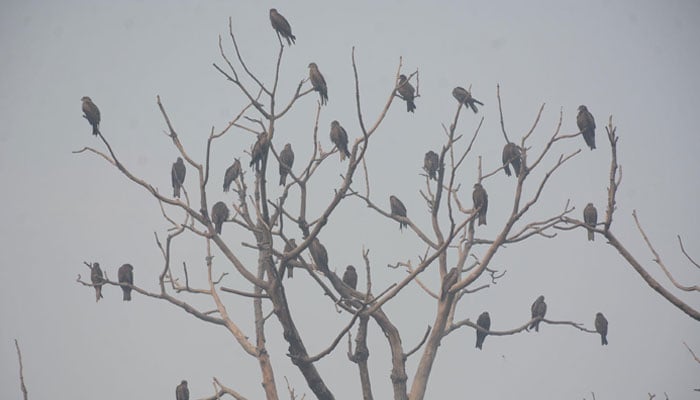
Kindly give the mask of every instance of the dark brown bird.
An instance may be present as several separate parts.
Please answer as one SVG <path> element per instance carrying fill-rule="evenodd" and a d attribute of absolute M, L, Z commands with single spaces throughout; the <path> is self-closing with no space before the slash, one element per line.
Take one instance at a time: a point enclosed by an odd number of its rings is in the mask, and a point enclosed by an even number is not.
<path fill-rule="evenodd" d="M 391 216 L 396 218 L 397 217 L 402 217 L 407 218 L 407 213 L 406 208 L 402 202 L 395 196 L 391 195 L 390 200 Z M 400 226 L 400 230 L 407 226 L 407 222 L 399 220 Z"/>
<path fill-rule="evenodd" d="M 601 345 L 608 345 L 607 335 L 608 331 L 608 321 L 601 312 L 597 312 L 595 320 L 595 327 L 596 331 L 600 334 L 601 338 Z"/>
<path fill-rule="evenodd" d="M 327 88 L 326 82 L 323 76 L 320 72 L 315 62 L 309 63 L 309 76 L 313 89 L 318 92 L 320 97 L 321 103 L 323 105 L 327 104 L 328 99 Z"/>
<path fill-rule="evenodd" d="M 319 270 L 323 272 L 327 272 L 329 270 L 328 265 L 328 254 L 325 248 L 321 243 L 318 238 L 314 238 L 308 247 L 313 260 Z"/>
<path fill-rule="evenodd" d="M 591 150 L 596 149 L 595 142 L 595 129 L 596 127 L 594 118 L 585 105 L 578 106 L 577 125 L 586 143 Z"/>
<path fill-rule="evenodd" d="M 344 161 L 346 157 L 350 156 L 348 149 L 348 137 L 345 129 L 341 126 L 337 120 L 331 122 L 330 138 L 337 148 L 340 154 L 340 160 Z"/>
<path fill-rule="evenodd" d="M 98 262 L 94 262 L 90 268 L 91 270 L 91 281 L 94 286 L 96 293 L 96 303 L 103 297 L 102 293 L 103 273 Z"/>
<path fill-rule="evenodd" d="M 251 153 L 251 161 L 249 166 L 255 166 L 256 171 L 259 171 L 260 167 L 260 163 L 267 152 L 269 145 L 269 140 L 266 133 L 264 132 L 258 135 L 257 140 L 253 146 Z"/>
<path fill-rule="evenodd" d="M 488 196 L 484 188 L 479 182 L 474 185 L 473 197 L 474 209 L 478 209 L 478 225 L 487 225 L 486 218 L 488 204 Z"/>
<path fill-rule="evenodd" d="M 358 276 L 354 266 L 350 265 L 348 265 L 343 275 L 342 280 L 345 284 L 355 290 L 357 287 Z"/>
<path fill-rule="evenodd" d="M 484 312 L 478 317 L 476 325 L 488 331 L 490 328 L 491 320 L 488 312 Z M 477 329 L 476 334 L 476 348 L 482 349 L 483 342 L 488 334 L 487 332 L 483 332 Z"/>
<path fill-rule="evenodd" d="M 240 161 L 237 157 L 231 166 L 226 169 L 225 173 L 223 187 L 223 192 L 228 192 L 232 183 L 237 179 L 241 172 L 241 165 Z"/>
<path fill-rule="evenodd" d="M 511 177 L 511 172 L 508 164 L 512 165 L 516 177 L 518 177 L 520 173 L 522 157 L 520 148 L 512 142 L 508 142 L 504 147 L 502 153 L 502 161 L 506 175 Z"/>
<path fill-rule="evenodd" d="M 483 106 L 483 103 L 473 98 L 470 92 L 465 89 L 461 87 L 455 87 L 452 92 L 453 96 L 460 104 L 464 104 L 468 109 L 470 106 L 474 113 L 479 112 L 475 104 L 475 103 Z"/>
<path fill-rule="evenodd" d="M 176 387 L 176 400 L 189 400 L 189 393 L 188 384 L 186 380 L 182 380 L 180 384 Z"/>
<path fill-rule="evenodd" d="M 414 102 L 415 96 L 415 90 L 408 80 L 406 76 L 402 74 L 399 78 L 399 84 L 398 82 L 397 90 L 403 100 L 405 100 L 407 105 L 407 112 L 413 112 L 417 108 Z"/>
<path fill-rule="evenodd" d="M 186 174 L 186 168 L 183 159 L 179 156 L 176 161 L 172 166 L 171 171 L 171 178 L 173 189 L 173 196 L 179 198 L 180 198 L 180 191 L 184 182 Z"/>
<path fill-rule="evenodd" d="M 538 318 L 536 317 L 544 318 L 545 314 L 546 314 L 547 306 L 544 300 L 544 296 L 540 295 L 531 306 L 531 318 Z M 539 329 L 540 320 L 534 322 L 530 325 L 528 329 L 532 329 L 534 328 L 537 333 Z"/>
<path fill-rule="evenodd" d="M 443 301 L 448 293 L 450 288 L 457 282 L 459 275 L 457 267 L 453 267 L 444 277 L 442 283 L 441 293 L 440 300 Z"/>
<path fill-rule="evenodd" d="M 99 134 L 100 112 L 98 108 L 87 95 L 81 98 L 82 104 L 83 117 L 86 118 L 92 127 L 92 134 L 97 135 Z"/>
<path fill-rule="evenodd" d="M 288 46 L 295 42 L 296 37 L 292 33 L 291 27 L 286 18 L 279 14 L 275 8 L 269 9 L 269 14 L 272 27 L 274 28 L 278 35 L 286 39 Z"/>
<path fill-rule="evenodd" d="M 129 285 L 133 285 L 133 266 L 129 264 L 123 264 L 118 270 L 118 280 L 120 284 L 123 291 L 123 301 L 131 301 L 131 293 L 132 289 Z"/>
<path fill-rule="evenodd" d="M 279 185 L 285 185 L 287 176 L 292 168 L 294 161 L 294 153 L 290 143 L 287 143 L 284 148 L 279 155 L 279 168 L 280 178 Z"/>
<path fill-rule="evenodd" d="M 213 205 L 212 212 L 212 221 L 215 225 L 215 229 L 218 234 L 222 234 L 222 226 L 224 222 L 228 219 L 229 215 L 229 210 L 225 203 L 220 201 Z"/>
<path fill-rule="evenodd" d="M 426 153 L 424 157 L 424 164 L 423 168 L 428 174 L 430 179 L 437 180 L 437 174 L 439 167 L 439 158 L 438 154 L 431 150 Z"/>
<path fill-rule="evenodd" d="M 289 239 L 284 248 L 284 253 L 288 253 L 290 252 L 297 247 L 296 243 L 294 239 Z M 287 277 L 289 278 L 293 278 L 293 271 L 294 267 L 291 263 L 287 262 L 280 268 L 286 269 L 287 271 Z"/>
<path fill-rule="evenodd" d="M 597 221 L 597 210 L 592 203 L 588 203 L 583 212 L 584 222 L 587 225 L 592 228 L 595 228 Z M 594 231 L 588 228 L 588 241 L 594 241 Z"/>

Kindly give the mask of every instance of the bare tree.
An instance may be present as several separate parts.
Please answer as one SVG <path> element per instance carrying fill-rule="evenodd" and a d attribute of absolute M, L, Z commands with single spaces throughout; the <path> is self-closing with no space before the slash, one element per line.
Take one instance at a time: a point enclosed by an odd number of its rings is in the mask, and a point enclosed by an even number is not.
<path fill-rule="evenodd" d="M 292 93 L 279 93 L 284 45 L 280 38 L 273 77 L 264 80 L 246 65 L 229 18 L 229 38 L 233 48 L 233 57 L 224 50 L 224 40 L 219 36 L 219 49 L 224 65 L 212 64 L 225 81 L 237 89 L 246 104 L 224 128 L 211 128 L 203 160 L 198 160 L 184 147 L 160 97 L 156 100 L 167 128 L 167 137 L 190 168 L 189 188 L 197 181 L 192 194 L 183 186 L 184 198 L 169 197 L 120 162 L 119 150 L 111 147 L 107 125 L 96 133 L 107 151 L 88 146 L 75 153 L 89 152 L 100 156 L 158 201 L 164 219 L 171 225 L 163 241 L 157 232 L 154 238 L 164 260 L 158 279 L 159 291 L 151 292 L 136 284 L 127 285 L 137 293 L 176 306 L 198 319 L 225 328 L 247 355 L 257 360 L 265 399 L 274 400 L 281 398 L 272 359 L 266 347 L 268 318 L 273 315 L 284 331 L 277 339 L 288 342 L 288 355 L 316 397 L 323 400 L 336 398 L 315 363 L 338 349 L 338 344 L 347 336 L 349 360 L 357 366 L 364 399 L 373 399 L 367 336 L 372 320 L 386 337 L 392 366 L 390 377 L 394 399 L 423 399 L 442 339 L 464 327 L 489 335 L 502 336 L 523 333 L 533 322 L 569 326 L 587 334 L 596 334 L 595 329 L 574 321 L 527 318 L 507 330 L 489 330 L 460 315 L 456 307 L 466 295 L 487 288 L 506 274 L 491 265 L 495 255 L 509 245 L 517 252 L 517 245 L 535 237 L 554 239 L 558 230 L 590 230 L 605 237 L 656 291 L 696 320 L 699 312 L 680 301 L 646 272 L 611 232 L 616 192 L 621 180 L 621 170 L 616 161 L 618 137 L 611 116 L 606 130 L 611 151 L 608 203 L 604 221 L 593 228 L 571 216 L 575 208 L 570 202 L 544 218 L 532 217 L 531 209 L 542 199 L 552 176 L 562 173 L 566 164 L 580 154 L 580 150 L 568 151 L 562 145 L 576 139 L 582 132 L 562 132 L 563 111 L 559 112 L 557 126 L 540 149 L 531 144 L 545 108 L 542 104 L 529 130 L 515 143 L 520 150 L 520 165 L 508 216 L 493 237 L 485 237 L 475 222 L 480 212 L 487 213 L 485 204 L 474 208 L 469 202 L 471 185 L 461 188 L 468 158 L 477 160 L 477 183 L 487 188 L 490 181 L 503 178 L 505 165 L 483 166 L 476 145 L 484 119 L 465 112 L 465 102 L 445 97 L 445 103 L 455 107 L 451 123 L 444 125 L 435 181 L 426 174 L 424 185 L 419 191 L 429 208 L 430 230 L 422 230 L 411 217 L 420 211 L 391 212 L 386 199 L 373 197 L 367 156 L 395 99 L 405 100 L 400 91 L 408 82 L 415 81 L 415 98 L 420 97 L 419 72 L 404 73 L 403 59 L 399 59 L 392 84 L 388 87 L 385 100 L 374 121 L 367 121 L 362 110 L 359 72 L 353 48 L 351 59 L 354 74 L 356 114 L 361 133 L 348 143 L 349 157 L 342 163 L 344 170 L 323 207 L 309 208 L 310 187 L 332 154 L 341 149 L 323 150 L 319 134 L 322 104 L 316 101 L 313 134 L 294 143 L 295 148 L 311 147 L 311 156 L 288 171 L 288 179 L 276 198 L 269 191 L 277 186 L 276 169 L 284 142 L 275 135 L 278 124 L 292 108 L 308 108 L 315 89 L 307 78 L 300 81 Z M 422 257 L 397 259 L 390 267 L 405 269 L 407 273 L 389 286 L 375 290 L 372 285 L 371 245 L 362 250 L 366 287 L 353 289 L 328 266 L 329 256 L 322 244 L 342 239 L 324 235 L 324 229 L 342 202 L 360 200 L 379 218 L 393 219 L 404 226 L 423 243 Z M 347 318 L 347 323 L 318 354 L 311 354 L 293 316 L 285 287 L 289 267 L 302 272 L 321 289 L 324 301 L 332 302 Z M 233 182 L 234 198 L 226 201 L 232 211 L 225 219 L 227 237 L 233 230 L 241 245 L 225 239 L 214 228 L 211 195 L 221 183 L 212 184 L 211 159 L 219 138 L 237 133 L 250 139 L 251 173 L 238 173 Z M 425 291 L 435 306 L 434 321 L 417 344 L 405 349 L 401 333 L 384 307 L 387 303 L 400 301 L 399 292 L 414 283 Z M 200 239 L 206 248 L 206 287 L 191 287 L 187 263 L 183 262 L 182 274 L 175 267 L 172 254 L 173 241 L 183 234 Z M 229 296 L 252 297 L 255 333 L 252 338 L 243 333 L 241 314 L 231 315 L 227 306 Z M 182 300 L 183 293 L 211 298 L 216 306 L 215 310 L 198 309 Z M 239 399 L 247 398 L 215 379 L 213 399 L 226 395 Z M 442 284 L 438 291 L 431 289 L 420 276 L 434 273 Z M 233 275 L 250 286 L 249 292 L 225 286 Z M 405 368 L 408 357 L 419 356 L 415 376 L 409 377 Z M 510 143 L 505 129 L 500 90 L 496 88 L 504 143 Z M 257 263 L 243 262 L 243 248 L 256 251 Z M 219 275 L 215 274 L 214 248 L 224 256 L 215 269 L 227 271 Z M 100 285 L 121 285 L 105 273 Z M 78 281 L 88 287 L 96 286 L 79 277 Z M 290 397 L 295 398 L 294 390 L 287 385 Z M 349 333 L 355 332 L 354 347 Z"/>

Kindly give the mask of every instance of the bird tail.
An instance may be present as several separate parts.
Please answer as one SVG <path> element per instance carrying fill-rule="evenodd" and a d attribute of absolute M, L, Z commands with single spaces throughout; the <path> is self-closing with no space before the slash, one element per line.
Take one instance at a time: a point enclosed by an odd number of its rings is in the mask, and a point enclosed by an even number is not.
<path fill-rule="evenodd" d="M 99 128 L 97 124 L 95 125 L 93 125 L 93 127 L 92 134 L 96 136 L 99 135 L 100 131 L 99 133 Z"/>
<path fill-rule="evenodd" d="M 321 103 L 322 105 L 326 105 L 328 101 L 328 98 L 327 91 L 322 91 L 318 93 L 320 93 Z"/>
<path fill-rule="evenodd" d="M 472 101 L 468 103 L 470 104 L 469 105 L 475 114 L 478 112 L 476 105 L 473 103 L 476 101 Z"/>
<path fill-rule="evenodd" d="M 223 222 L 217 222 L 215 225 L 215 229 L 218 235 L 222 233 L 222 226 Z"/>
<path fill-rule="evenodd" d="M 229 192 L 230 186 L 231 185 L 228 185 L 224 184 L 223 189 L 224 192 Z"/>
<path fill-rule="evenodd" d="M 504 171 L 507 176 L 511 176 L 511 172 L 508 164 L 506 163 L 504 166 Z"/>
<path fill-rule="evenodd" d="M 130 288 L 123 288 L 123 301 L 131 301 L 131 292 Z"/>
<path fill-rule="evenodd" d="M 430 173 L 430 178 L 434 180 L 437 180 L 437 175 L 436 171 L 434 171 Z"/>
<path fill-rule="evenodd" d="M 410 112 L 414 112 L 414 111 L 416 108 L 416 106 L 413 100 L 407 100 L 407 111 Z"/>
<path fill-rule="evenodd" d="M 289 45 L 293 44 L 294 42 L 295 44 L 296 37 L 293 35 L 291 33 L 287 39 Z M 290 42 L 291 40 L 291 43 Z"/>
<path fill-rule="evenodd" d="M 590 241 L 594 241 L 594 232 L 592 230 L 588 230 L 588 240 Z"/>
<path fill-rule="evenodd" d="M 601 345 L 608 345 L 607 337 L 605 336 L 601 336 Z"/>
<path fill-rule="evenodd" d="M 279 185 L 282 186 L 286 185 L 286 174 L 281 174 L 280 177 Z"/>
<path fill-rule="evenodd" d="M 177 198 L 180 198 L 180 189 L 179 185 L 176 185 L 174 188 L 174 192 L 173 196 Z"/>
<path fill-rule="evenodd" d="M 486 215 L 480 212 L 479 217 L 478 225 L 487 225 L 486 219 Z"/>
<path fill-rule="evenodd" d="M 291 264 L 287 264 L 286 269 L 287 267 L 287 277 L 289 278 L 293 278 L 293 268 L 294 268 Z"/>
<path fill-rule="evenodd" d="M 101 299 L 99 298 L 103 298 L 103 296 L 101 292 L 102 288 L 101 286 L 97 286 L 95 287 L 96 293 L 96 302 L 97 302 Z"/>

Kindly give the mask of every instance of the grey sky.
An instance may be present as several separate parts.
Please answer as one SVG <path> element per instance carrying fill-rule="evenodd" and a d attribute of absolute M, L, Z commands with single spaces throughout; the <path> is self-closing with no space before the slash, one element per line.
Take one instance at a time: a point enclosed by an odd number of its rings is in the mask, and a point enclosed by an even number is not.
<path fill-rule="evenodd" d="M 317 62 L 329 86 L 329 102 L 320 115 L 319 138 L 327 151 L 330 120 L 339 119 L 352 141 L 358 134 L 350 54 L 356 45 L 364 117 L 373 122 L 391 90 L 400 55 L 404 72 L 420 71 L 420 94 L 415 115 L 406 113 L 404 103 L 395 101 L 368 154 L 373 199 L 388 210 L 388 194 L 397 194 L 418 226 L 429 228 L 420 172 L 424 153 L 444 144 L 441 124 L 450 124 L 456 105 L 450 93 L 454 86 L 472 86 L 473 95 L 485 103 L 479 114 L 463 114 L 458 131 L 470 136 L 482 115 L 485 120 L 476 145 L 487 171 L 499 166 L 503 141 L 498 120 L 496 84 L 500 82 L 507 132 L 517 142 L 530 127 L 542 102 L 547 105 L 531 143 L 535 153 L 552 134 L 563 111 L 563 132 L 575 132 L 576 107 L 585 103 L 597 120 L 597 151 L 588 151 L 580 138 L 560 146 L 546 159 L 550 166 L 561 153 L 584 150 L 554 176 L 528 221 L 557 213 L 570 198 L 579 218 L 586 203 L 594 202 L 603 215 L 610 154 L 603 127 L 612 113 L 620 137 L 618 158 L 624 173 L 613 230 L 654 275 L 667 284 L 635 228 L 631 215 L 633 209 L 678 280 L 697 285 L 699 272 L 679 252 L 675 235 L 681 234 L 690 253 L 700 258 L 697 208 L 700 137 L 695 119 L 700 106 L 700 3 L 688 1 L 494 2 L 295 2 L 211 1 L 207 2 L 5 1 L 0 7 L 0 173 L 5 207 L 0 207 L 0 282 L 0 399 L 20 398 L 13 337 L 20 340 L 31 398 L 170 398 L 180 380 L 188 378 L 193 399 L 212 394 L 212 375 L 252 399 L 261 398 L 259 369 L 224 329 L 201 322 L 167 304 L 135 295 L 132 303 L 123 303 L 118 288 L 104 288 L 105 299 L 95 304 L 93 291 L 74 282 L 76 275 L 90 276 L 82 261 L 99 261 L 112 279 L 119 264 L 133 263 L 136 283 L 155 291 L 162 261 L 152 234 L 167 235 L 157 202 L 97 156 L 70 153 L 85 146 L 101 147 L 80 112 L 80 98 L 88 94 L 102 110 L 102 130 L 127 167 L 163 191 L 170 191 L 170 167 L 178 153 L 163 133 L 166 127 L 155 102 L 159 94 L 189 154 L 201 161 L 210 127 L 222 128 L 245 104 L 239 93 L 212 68 L 212 61 L 221 65 L 216 38 L 221 33 L 226 51 L 229 15 L 248 65 L 270 83 L 279 46 L 268 19 L 268 9 L 275 6 L 290 22 L 298 43 L 284 52 L 281 92 L 286 100 L 306 74 L 309 61 Z M 564 326 L 542 325 L 539 333 L 487 338 L 482 352 L 474 349 L 474 330 L 461 329 L 443 340 L 425 398 L 515 398 L 582 399 L 594 391 L 597 399 L 635 399 L 666 391 L 671 399 L 691 398 L 700 381 L 700 368 L 681 343 L 685 341 L 700 354 L 700 330 L 697 324 L 652 291 L 600 236 L 590 244 L 581 229 L 502 248 L 492 266 L 509 271 L 498 284 L 463 299 L 458 308 L 458 320 L 490 311 L 493 330 L 512 329 L 528 320 L 530 303 L 540 294 L 546 295 L 549 318 L 593 324 L 595 313 L 602 310 L 610 322 L 609 345 L 601 348 L 599 338 Z M 361 247 L 370 248 L 375 293 L 404 277 L 404 272 L 383 267 L 397 261 L 415 260 L 425 250 L 411 232 L 399 232 L 396 221 L 383 219 L 353 198 L 340 207 L 320 236 L 329 251 L 331 267 L 342 273 L 346 264 L 362 265 Z M 295 317 L 311 354 L 323 349 L 348 321 L 302 273 L 287 286 Z M 413 284 L 385 308 L 401 330 L 404 346 L 411 349 L 433 321 L 434 302 Z M 299 164 L 309 156 L 317 95 L 305 97 L 278 126 L 276 149 L 291 141 Z M 321 373 L 339 400 L 359 398 L 357 368 L 347 360 L 345 341 L 332 355 L 319 362 Z M 247 165 L 252 136 L 240 130 L 221 140 L 214 151 L 210 204 L 225 199 L 219 183 L 235 155 Z M 484 182 L 490 198 L 488 227 L 478 230 L 483 237 L 494 236 L 510 210 L 514 181 L 501 175 Z M 268 345 L 281 394 L 285 375 L 298 392 L 311 396 L 299 372 L 290 364 L 277 321 L 269 320 Z M 390 398 L 387 343 L 376 325 L 370 324 L 371 368 L 376 399 Z M 178 241 L 174 264 L 189 263 L 195 283 L 203 284 L 204 244 L 191 238 Z M 310 207 L 326 204 L 343 170 L 335 156 L 311 188 L 316 195 Z M 460 198 L 469 203 L 478 161 L 472 155 L 462 169 Z M 226 300 L 244 329 L 252 336 L 250 300 Z M 224 226 L 224 235 L 250 263 L 256 255 L 239 244 L 254 240 Z M 436 291 L 439 287 L 434 269 L 422 279 Z M 213 307 L 206 299 L 184 298 L 205 309 Z M 249 290 L 233 273 L 226 284 Z M 679 293 L 679 297 L 699 308 L 699 298 Z M 408 361 L 409 379 L 413 376 L 419 355 Z M 194 192 L 192 170 L 184 186 Z M 542 167 L 525 191 L 531 194 Z M 217 271 L 229 268 L 218 256 Z"/>

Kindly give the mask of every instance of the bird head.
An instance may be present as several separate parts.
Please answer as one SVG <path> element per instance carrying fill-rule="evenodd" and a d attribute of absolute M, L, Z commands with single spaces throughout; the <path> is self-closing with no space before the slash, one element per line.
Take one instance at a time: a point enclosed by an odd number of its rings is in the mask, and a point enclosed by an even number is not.
<path fill-rule="evenodd" d="M 355 267 L 351 265 L 348 265 L 346 269 L 347 271 L 351 271 L 355 272 Z"/>
<path fill-rule="evenodd" d="M 337 120 L 333 120 L 331 123 L 331 126 L 334 127 L 339 127 L 339 122 Z"/>
<path fill-rule="evenodd" d="M 87 96 L 83 96 L 81 99 L 81 101 L 86 102 L 92 102 L 91 98 Z"/>
<path fill-rule="evenodd" d="M 308 68 L 313 69 L 317 69 L 317 66 L 315 62 L 311 62 L 308 66 Z"/>
<path fill-rule="evenodd" d="M 277 14 L 277 12 L 276 8 L 271 8 L 269 11 L 269 12 L 271 15 L 276 14 Z"/>
<path fill-rule="evenodd" d="M 578 108 L 578 110 L 579 112 L 583 112 L 588 111 L 586 106 L 585 105 L 581 105 Z"/>
<path fill-rule="evenodd" d="M 476 189 L 478 188 L 480 189 L 484 187 L 479 183 L 475 183 L 473 187 Z"/>
<path fill-rule="evenodd" d="M 545 299 L 544 295 L 540 295 L 537 300 L 538 301 L 543 302 Z"/>

